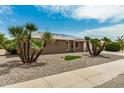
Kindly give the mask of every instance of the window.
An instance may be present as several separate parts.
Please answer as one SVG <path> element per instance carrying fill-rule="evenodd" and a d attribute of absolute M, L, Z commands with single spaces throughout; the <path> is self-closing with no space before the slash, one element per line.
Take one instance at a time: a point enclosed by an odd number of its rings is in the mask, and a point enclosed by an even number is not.
<path fill-rule="evenodd" d="M 77 42 L 75 42 L 75 47 L 78 48 L 79 47 L 79 43 Z"/>

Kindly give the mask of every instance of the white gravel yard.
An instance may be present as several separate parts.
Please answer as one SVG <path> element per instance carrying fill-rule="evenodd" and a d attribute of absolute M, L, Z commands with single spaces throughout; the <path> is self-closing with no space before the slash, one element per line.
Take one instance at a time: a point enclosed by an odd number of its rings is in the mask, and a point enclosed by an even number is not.
<path fill-rule="evenodd" d="M 112 55 L 105 54 L 101 54 L 101 56 L 95 57 L 90 56 L 88 53 L 82 52 L 84 53 L 74 53 L 56 54 L 44 55 L 40 56 L 40 57 L 37 64 L 33 64 L 29 65 L 28 64 L 22 65 L 18 57 L 16 56 L 11 55 L 7 56 L 0 56 L 0 86 L 3 86 L 12 84 L 20 82 L 34 79 L 43 77 L 60 73 L 72 70 L 83 68 L 90 66 L 97 65 L 109 62 L 120 59 L 124 58 L 122 56 Z M 76 55 L 81 56 L 81 58 L 70 61 L 64 61 L 63 57 L 66 55 Z"/>

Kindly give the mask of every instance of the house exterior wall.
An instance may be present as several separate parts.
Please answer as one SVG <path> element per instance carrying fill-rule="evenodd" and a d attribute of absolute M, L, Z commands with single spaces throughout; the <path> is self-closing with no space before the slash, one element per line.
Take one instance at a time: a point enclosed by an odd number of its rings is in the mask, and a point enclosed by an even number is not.
<path fill-rule="evenodd" d="M 78 41 L 79 45 L 77 48 L 76 47 L 74 52 L 80 52 L 85 50 L 83 50 L 84 44 L 84 42 L 79 42 Z"/>
<path fill-rule="evenodd" d="M 70 48 L 71 52 L 80 52 L 84 51 L 84 42 L 78 41 L 70 41 Z M 78 43 L 78 46 L 76 48 L 76 43 Z M 73 48 L 72 46 L 73 44 Z M 71 44 L 72 44 L 72 45 L 71 46 Z"/>
<path fill-rule="evenodd" d="M 61 40 L 56 40 L 56 41 L 48 44 L 42 53 L 43 54 L 48 54 L 57 53 L 61 53 L 74 52 L 79 52 L 86 51 L 84 49 L 84 45 L 85 43 L 81 41 L 78 41 L 79 45 L 78 43 L 78 47 L 75 47 L 75 49 L 71 47 L 71 43 L 76 41 Z M 68 45 L 68 43 L 69 43 L 69 44 Z M 74 47 L 74 46 L 73 45 L 73 47 Z"/>
<path fill-rule="evenodd" d="M 86 51 L 85 47 L 86 48 L 85 42 L 84 41 L 80 41 L 66 40 L 55 40 L 55 41 L 48 44 L 47 45 L 43 51 L 42 54 L 49 54 L 62 53 L 75 52 L 81 52 Z M 78 47 L 75 47 L 74 49 L 74 45 L 72 46 L 71 44 L 74 44 L 74 42 L 78 42 Z M 39 51 L 38 49 L 37 52 Z"/>
<path fill-rule="evenodd" d="M 68 50 L 67 46 L 68 48 L 67 43 L 65 40 L 57 40 L 53 42 L 48 44 L 42 53 L 44 54 L 57 53 L 64 53 L 68 52 L 67 48 Z"/>
<path fill-rule="evenodd" d="M 86 51 L 84 52 L 88 51 L 86 42 L 83 42 L 83 51 Z"/>

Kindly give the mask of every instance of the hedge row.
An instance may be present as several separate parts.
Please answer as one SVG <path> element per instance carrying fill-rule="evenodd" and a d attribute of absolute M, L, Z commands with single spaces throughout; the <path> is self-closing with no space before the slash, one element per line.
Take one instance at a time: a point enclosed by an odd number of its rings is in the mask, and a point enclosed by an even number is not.
<path fill-rule="evenodd" d="M 112 42 L 110 43 L 105 46 L 105 50 L 108 51 L 114 51 L 115 52 L 120 51 L 120 47 L 119 43 L 115 42 Z"/>

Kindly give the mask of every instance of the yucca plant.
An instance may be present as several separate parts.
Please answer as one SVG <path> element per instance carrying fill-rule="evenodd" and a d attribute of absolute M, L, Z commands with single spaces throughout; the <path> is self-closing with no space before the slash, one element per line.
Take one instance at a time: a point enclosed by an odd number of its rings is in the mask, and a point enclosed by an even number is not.
<path fill-rule="evenodd" d="M 36 62 L 38 58 L 48 43 L 52 41 L 53 39 L 51 33 L 47 32 L 45 32 L 41 35 L 41 39 L 40 41 L 36 39 L 32 39 L 32 32 L 37 31 L 38 28 L 33 24 L 32 23 L 28 23 L 23 26 L 10 26 L 8 29 L 8 30 L 12 37 L 14 37 L 15 41 L 16 39 L 17 47 L 17 52 L 23 63 L 32 63 Z M 41 49 L 37 52 L 39 53 L 36 53 L 36 49 Z"/>
<path fill-rule="evenodd" d="M 124 47 L 124 36 L 122 35 L 123 36 L 118 36 L 118 39 L 116 40 L 119 44 L 121 49 L 119 49 L 123 51 Z"/>
<path fill-rule="evenodd" d="M 42 52 L 48 43 L 52 42 L 53 40 L 52 34 L 49 32 L 45 32 L 41 35 L 42 41 L 42 46 L 37 54 L 33 60 L 33 62 L 35 62 Z"/>
<path fill-rule="evenodd" d="M 100 54 L 104 48 L 108 41 L 109 43 L 110 41 L 111 40 L 105 37 L 102 39 L 96 39 L 98 38 L 92 39 L 88 37 L 85 37 L 86 42 L 87 44 L 87 48 L 90 54 L 91 55 L 95 56 L 100 55 Z M 102 41 L 102 42 L 101 43 L 101 41 Z"/>

